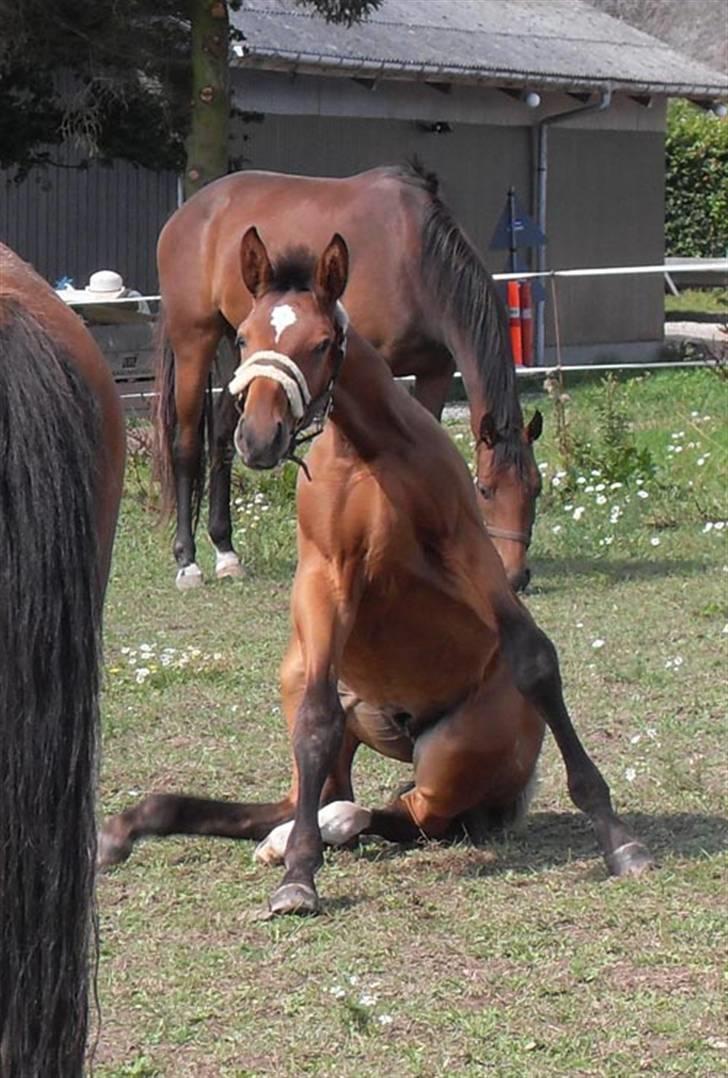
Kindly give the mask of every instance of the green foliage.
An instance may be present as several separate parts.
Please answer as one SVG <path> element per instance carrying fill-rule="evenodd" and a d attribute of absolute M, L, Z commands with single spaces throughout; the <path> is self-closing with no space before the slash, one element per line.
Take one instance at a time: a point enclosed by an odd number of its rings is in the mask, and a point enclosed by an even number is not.
<path fill-rule="evenodd" d="M 666 250 L 668 255 L 690 257 L 722 257 L 728 248 L 728 119 L 720 119 L 683 101 L 673 101 L 669 107 L 666 143 Z"/>
<path fill-rule="evenodd" d="M 564 391 L 563 376 L 545 381 L 545 388 L 554 406 L 555 441 L 559 452 L 560 464 L 565 474 L 564 494 L 570 491 L 579 472 L 596 473 L 606 482 L 626 483 L 637 478 L 644 479 L 653 474 L 655 469 L 651 453 L 645 446 L 638 448 L 635 442 L 625 388 L 611 374 L 602 380 L 593 402 L 588 436 L 581 430 L 574 430 L 568 406 L 572 397 Z"/>
<path fill-rule="evenodd" d="M 0 169 L 16 169 L 16 179 L 23 179 L 33 168 L 55 163 L 54 148 L 64 141 L 73 145 L 81 169 L 92 159 L 124 159 L 152 169 L 185 170 L 185 141 L 191 126 L 192 78 L 192 22 L 195 7 L 190 0 L 56 0 L 0 1 Z M 299 0 L 306 9 L 321 13 L 326 20 L 350 25 L 377 8 L 381 0 Z M 230 25 L 230 43 L 242 40 L 244 32 Z M 227 7 L 234 12 L 240 8 L 240 0 L 229 0 Z"/>
<path fill-rule="evenodd" d="M 607 482 L 627 482 L 636 478 L 646 478 L 654 472 L 654 463 L 647 447 L 638 448 L 635 443 L 630 416 L 627 408 L 624 389 L 611 373 L 603 380 L 595 402 L 596 424 L 589 441 L 577 440 L 575 444 L 575 464 L 584 469 L 598 469 Z"/>

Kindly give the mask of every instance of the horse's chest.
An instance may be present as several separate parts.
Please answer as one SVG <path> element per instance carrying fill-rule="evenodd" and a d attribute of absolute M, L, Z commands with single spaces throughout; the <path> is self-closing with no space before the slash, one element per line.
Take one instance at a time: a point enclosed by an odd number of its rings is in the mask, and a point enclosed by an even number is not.
<path fill-rule="evenodd" d="M 492 635 L 470 609 L 417 578 L 391 574 L 378 579 L 362 596 L 353 628 L 345 648 L 341 673 L 345 682 L 372 704 L 395 706 L 416 715 L 461 698 L 480 678 L 494 646 Z"/>

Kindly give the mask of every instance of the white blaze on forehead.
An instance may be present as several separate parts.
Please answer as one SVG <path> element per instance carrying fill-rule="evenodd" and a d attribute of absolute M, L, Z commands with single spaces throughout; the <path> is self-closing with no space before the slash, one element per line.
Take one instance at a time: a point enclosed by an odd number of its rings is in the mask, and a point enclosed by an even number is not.
<path fill-rule="evenodd" d="M 270 322 L 276 332 L 275 343 L 277 344 L 284 330 L 297 322 L 297 316 L 293 308 L 287 304 L 281 304 L 274 307 L 271 312 L 270 318 Z"/>

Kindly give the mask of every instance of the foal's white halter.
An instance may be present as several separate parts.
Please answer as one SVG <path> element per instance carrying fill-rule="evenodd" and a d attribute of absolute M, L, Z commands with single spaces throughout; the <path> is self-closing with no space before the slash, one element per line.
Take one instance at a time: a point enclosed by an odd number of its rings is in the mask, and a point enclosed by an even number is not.
<path fill-rule="evenodd" d="M 228 391 L 235 397 L 240 396 L 253 380 L 258 377 L 268 378 L 278 383 L 286 394 L 295 423 L 302 420 L 312 400 L 311 394 L 304 374 L 295 362 L 286 354 L 273 350 L 259 350 L 248 357 L 240 364 L 228 386 Z M 349 317 L 341 302 L 337 302 L 336 307 L 335 321 L 341 332 L 340 350 L 342 359 L 345 354 Z"/>
<path fill-rule="evenodd" d="M 286 394 L 294 420 L 298 422 L 302 419 L 311 400 L 311 394 L 303 372 L 288 355 L 274 350 L 259 350 L 244 360 L 237 369 L 228 387 L 229 392 L 236 397 L 242 394 L 251 382 L 258 377 L 264 377 L 279 383 Z"/>

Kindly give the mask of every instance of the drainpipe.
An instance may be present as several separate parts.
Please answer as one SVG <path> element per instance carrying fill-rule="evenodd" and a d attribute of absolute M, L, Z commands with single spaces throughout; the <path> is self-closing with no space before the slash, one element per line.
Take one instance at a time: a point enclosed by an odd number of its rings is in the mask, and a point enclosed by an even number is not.
<path fill-rule="evenodd" d="M 548 161 L 548 134 L 550 126 L 563 122 L 577 115 L 604 111 L 610 107 L 612 100 L 612 89 L 601 90 L 599 101 L 546 117 L 539 123 L 537 136 L 536 201 L 535 214 L 537 223 L 542 233 L 546 235 Z M 535 362 L 537 366 L 543 366 L 545 342 L 545 301 L 541 300 L 537 305 L 536 316 L 536 351 Z M 537 270 L 544 273 L 546 266 L 546 253 L 545 246 L 540 246 L 537 250 Z"/>

